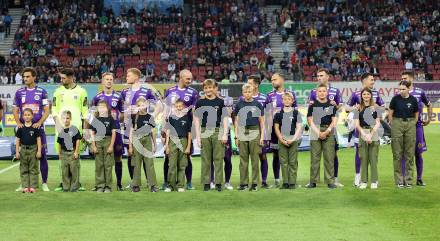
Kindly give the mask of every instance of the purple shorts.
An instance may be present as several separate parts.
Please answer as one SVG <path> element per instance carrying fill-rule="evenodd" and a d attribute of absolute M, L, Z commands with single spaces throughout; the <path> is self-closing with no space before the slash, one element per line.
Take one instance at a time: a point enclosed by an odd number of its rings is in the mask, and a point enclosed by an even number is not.
<path fill-rule="evenodd" d="M 124 148 L 122 136 L 121 134 L 117 132 L 114 144 L 114 155 L 117 156 L 122 156 L 124 152 Z"/>
<path fill-rule="evenodd" d="M 270 152 L 277 151 L 278 149 L 278 138 L 275 133 L 275 129 L 273 128 L 272 127 L 271 139 L 269 147 L 269 149 L 266 149 Z"/>
<path fill-rule="evenodd" d="M 416 129 L 416 145 L 415 152 L 419 154 L 424 152 L 427 151 L 427 146 L 425 141 L 424 132 L 423 126 L 419 124 L 417 124 Z"/>

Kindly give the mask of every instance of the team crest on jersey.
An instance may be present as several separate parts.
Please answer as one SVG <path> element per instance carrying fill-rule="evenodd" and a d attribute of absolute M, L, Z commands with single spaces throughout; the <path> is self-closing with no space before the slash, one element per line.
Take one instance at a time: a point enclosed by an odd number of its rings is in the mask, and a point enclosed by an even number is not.
<path fill-rule="evenodd" d="M 411 108 L 412 104 L 411 103 L 407 103 L 407 107 L 408 109 Z"/>
<path fill-rule="evenodd" d="M 190 97 L 189 96 L 185 96 L 184 99 L 184 101 L 189 101 Z"/>
<path fill-rule="evenodd" d="M 116 101 L 112 101 L 111 105 L 113 106 L 111 107 L 116 107 L 117 106 L 117 102 Z"/>
<path fill-rule="evenodd" d="M 34 131 L 30 131 L 29 133 L 31 137 L 32 136 L 34 135 Z"/>
<path fill-rule="evenodd" d="M 332 94 L 331 96 L 330 94 L 329 99 L 333 101 L 334 100 L 334 96 Z"/>
<path fill-rule="evenodd" d="M 327 108 L 324 108 L 325 113 L 329 113 L 330 111 L 330 107 L 325 107 Z"/>
<path fill-rule="evenodd" d="M 181 121 L 182 126 L 184 126 L 186 123 L 186 121 L 184 120 Z"/>
<path fill-rule="evenodd" d="M 34 99 L 38 101 L 39 99 L 40 101 L 40 96 L 39 95 L 35 95 Z"/>
<path fill-rule="evenodd" d="M 111 123 L 107 121 L 105 122 L 104 123 L 105 127 L 108 127 L 110 124 Z"/>
<path fill-rule="evenodd" d="M 25 103 L 26 99 L 26 97 L 24 96 L 22 96 L 21 101 L 23 103 Z"/>

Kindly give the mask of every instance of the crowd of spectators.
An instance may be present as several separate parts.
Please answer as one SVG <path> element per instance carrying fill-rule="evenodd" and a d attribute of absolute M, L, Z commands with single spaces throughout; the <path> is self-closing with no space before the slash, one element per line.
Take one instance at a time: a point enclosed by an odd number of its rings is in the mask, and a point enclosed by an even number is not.
<path fill-rule="evenodd" d="M 338 1 L 326 1 L 312 0 L 310 1 L 291 1 L 274 15 L 279 32 L 286 38 L 291 35 L 296 37 L 297 50 L 293 58 L 304 68 L 306 77 L 311 73 L 307 70 L 323 67 L 330 69 L 337 79 L 344 80 L 354 80 L 366 72 L 373 72 L 385 79 L 392 77 L 393 71 L 388 71 L 387 67 L 400 70 L 405 69 L 420 71 L 426 74 L 432 74 L 432 65 L 440 64 L 440 48 L 439 35 L 440 25 L 439 2 L 435 0 L 417 1 L 397 0 L 383 1 L 379 0 L 371 1 L 342 0 Z M 380 73 L 383 69 L 385 73 Z"/>
<path fill-rule="evenodd" d="M 198 1 L 184 14 L 184 9 L 175 6 L 168 8 L 166 13 L 159 12 L 156 8 L 148 8 L 138 12 L 132 7 L 123 5 L 120 16 L 115 16 L 112 10 L 99 6 L 99 1 L 79 1 L 67 4 L 63 1 L 39 0 L 25 6 L 25 12 L 15 36 L 14 44 L 9 56 L 0 58 L 0 82 L 12 84 L 17 83 L 20 77 L 16 75 L 23 66 L 33 66 L 38 70 L 39 81 L 53 83 L 58 81 L 57 70 L 63 66 L 72 66 L 75 70 L 77 82 L 97 82 L 101 73 L 109 71 L 116 73 L 119 82 L 126 68 L 137 67 L 141 69 L 147 81 L 164 82 L 173 80 L 180 69 L 189 68 L 199 80 L 210 77 L 226 81 L 239 81 L 253 70 L 265 72 L 267 68 L 264 51 L 268 44 L 268 27 L 263 9 L 257 2 L 252 0 L 239 3 L 235 1 Z"/>

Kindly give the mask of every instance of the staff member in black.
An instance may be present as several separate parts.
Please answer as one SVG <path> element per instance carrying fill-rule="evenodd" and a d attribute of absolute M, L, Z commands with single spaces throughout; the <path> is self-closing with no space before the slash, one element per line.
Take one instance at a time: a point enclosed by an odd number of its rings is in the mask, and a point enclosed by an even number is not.
<path fill-rule="evenodd" d="M 406 188 L 412 188 L 414 162 L 414 158 L 416 138 L 416 123 L 418 115 L 418 103 L 416 98 L 409 94 L 411 83 L 407 81 L 401 81 L 399 84 L 399 88 L 400 94 L 393 97 L 389 107 L 389 119 L 391 127 L 391 133 L 394 170 L 394 180 L 398 188 L 403 188 L 406 183 Z M 401 169 L 401 162 L 402 158 L 405 159 L 406 172 L 404 180 Z"/>

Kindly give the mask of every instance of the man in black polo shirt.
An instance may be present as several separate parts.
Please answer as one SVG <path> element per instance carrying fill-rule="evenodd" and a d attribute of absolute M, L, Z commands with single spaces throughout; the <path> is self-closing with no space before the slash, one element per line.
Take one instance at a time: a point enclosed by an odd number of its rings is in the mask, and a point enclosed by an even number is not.
<path fill-rule="evenodd" d="M 324 179 L 330 189 L 336 188 L 334 174 L 334 170 L 335 142 L 334 134 L 333 133 L 337 123 L 336 111 L 336 107 L 332 105 L 330 100 L 327 99 L 328 92 L 326 85 L 320 84 L 316 90 L 318 98 L 313 104 L 309 105 L 308 109 L 307 118 L 310 129 L 311 160 L 310 179 L 310 183 L 306 185 L 306 188 L 315 188 L 317 183 L 319 182 L 320 163 L 322 152 L 324 157 Z"/>
<path fill-rule="evenodd" d="M 401 81 L 399 84 L 399 88 L 400 94 L 393 97 L 390 103 L 389 110 L 389 116 L 388 116 L 391 127 L 391 132 L 394 172 L 394 180 L 398 188 L 403 188 L 406 183 L 406 188 L 412 188 L 413 173 L 414 165 L 415 144 L 416 142 L 416 125 L 418 114 L 418 102 L 416 98 L 409 94 L 411 83 L 407 81 Z M 402 157 L 405 161 L 406 170 L 405 179 L 403 177 L 401 169 L 401 163 Z"/>

